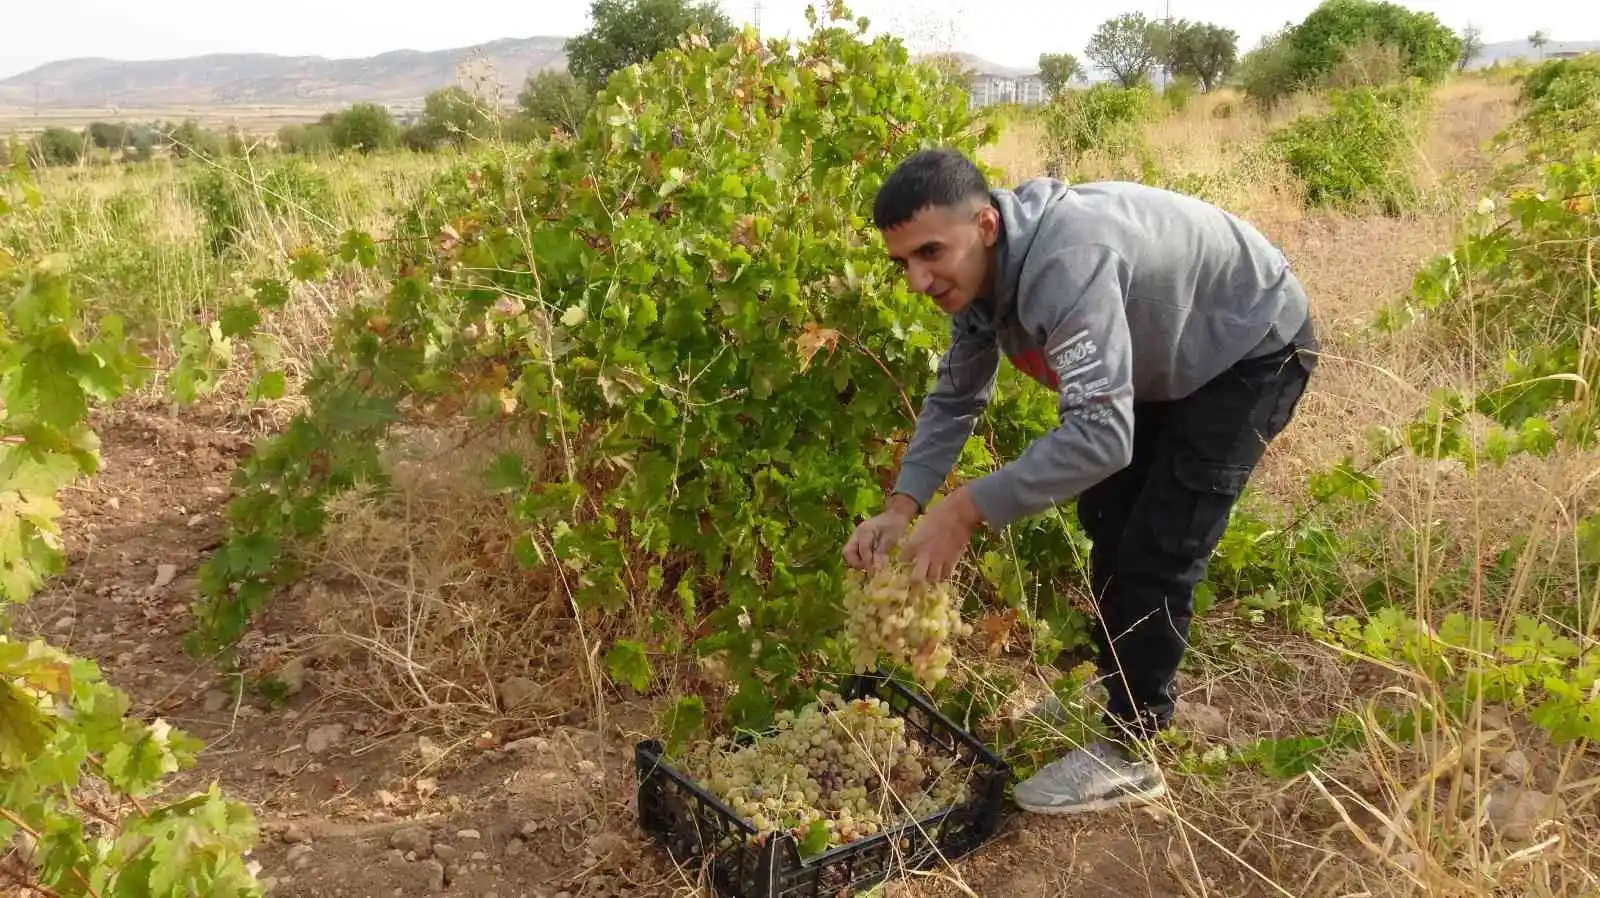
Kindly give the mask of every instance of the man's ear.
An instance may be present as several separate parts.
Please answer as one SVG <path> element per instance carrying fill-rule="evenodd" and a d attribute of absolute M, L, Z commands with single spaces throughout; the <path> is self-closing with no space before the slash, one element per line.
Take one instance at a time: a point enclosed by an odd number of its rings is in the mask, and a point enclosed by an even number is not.
<path fill-rule="evenodd" d="M 992 247 L 996 244 L 1001 223 L 1001 218 L 998 210 L 991 204 L 985 204 L 978 210 L 978 223 L 985 247 Z"/>

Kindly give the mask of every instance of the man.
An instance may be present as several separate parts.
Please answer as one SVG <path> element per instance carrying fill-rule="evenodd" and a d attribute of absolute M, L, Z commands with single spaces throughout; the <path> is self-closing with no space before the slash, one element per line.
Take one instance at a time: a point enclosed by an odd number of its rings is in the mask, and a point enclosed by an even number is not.
<path fill-rule="evenodd" d="M 918 512 L 928 509 L 899 550 L 915 576 L 933 581 L 950 576 L 980 525 L 995 530 L 1076 497 L 1078 515 L 1092 542 L 1091 581 L 1098 607 L 1098 667 L 1108 693 L 1107 740 L 1076 750 L 1017 786 L 1019 806 L 1038 813 L 1075 813 L 1163 794 L 1160 772 L 1134 749 L 1170 724 L 1176 705 L 1176 673 L 1187 644 L 1196 585 L 1226 527 L 1229 513 L 1268 444 L 1291 419 L 1313 370 L 1317 348 L 1306 295 L 1281 252 L 1249 224 L 1198 199 L 1131 183 L 1066 184 L 1046 177 L 992 192 L 974 163 L 955 151 L 935 150 L 914 154 L 887 179 L 876 198 L 874 222 L 911 285 L 953 318 L 952 339 L 922 410 L 886 510 L 860 525 L 845 548 L 846 563 L 869 570 L 884 562 Z M 1018 368 L 1058 393 L 1059 426 L 995 472 L 966 484 L 928 508 L 989 401 L 1003 352 Z"/>

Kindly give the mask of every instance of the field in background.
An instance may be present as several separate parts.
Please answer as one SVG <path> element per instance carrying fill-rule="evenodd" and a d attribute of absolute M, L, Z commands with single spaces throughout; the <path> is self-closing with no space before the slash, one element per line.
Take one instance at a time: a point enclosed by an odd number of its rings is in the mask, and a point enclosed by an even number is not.
<path fill-rule="evenodd" d="M 707 674 L 662 662 L 669 686 L 644 695 L 603 685 L 600 636 L 543 573 L 521 570 L 509 558 L 516 531 L 478 476 L 503 445 L 447 430 L 389 444 L 398 497 L 352 492 L 338 501 L 308 571 L 244 639 L 245 678 L 216 678 L 179 649 L 197 564 L 222 541 L 230 473 L 251 439 L 280 425 L 297 402 L 293 388 L 326 344 L 333 312 L 386 285 L 361 276 L 295 287 L 269 332 L 288 363 L 288 398 L 251 397 L 232 364 L 259 347 L 217 340 L 211 325 L 300 247 L 361 230 L 384 242 L 407 213 L 430 205 L 455 157 L 402 153 L 314 161 L 270 159 L 219 166 L 201 160 L 46 173 L 40 205 L 0 223 L 0 248 L 71 255 L 73 291 L 94 315 L 121 314 L 163 372 L 146 390 L 100 415 L 106 473 L 65 498 L 69 572 L 22 613 L 22 623 L 99 662 L 145 713 L 160 713 L 208 742 L 200 767 L 180 782 L 215 777 L 259 812 L 271 833 L 255 856 L 282 896 L 443 894 L 555 897 L 688 894 L 693 878 L 638 839 L 631 806 L 633 740 L 652 736 L 666 694 Z M 1391 595 L 1425 619 L 1455 609 L 1510 623 L 1515 610 L 1578 614 L 1576 629 L 1593 635 L 1591 597 L 1544 593 L 1524 582 L 1487 604 L 1483 582 L 1458 578 L 1464 555 L 1485 569 L 1515 536 L 1547 539 L 1559 554 L 1594 501 L 1600 453 L 1571 451 L 1521 457 L 1492 470 L 1381 454 L 1363 474 L 1383 480 L 1382 497 L 1333 521 L 1350 553 L 1310 565 L 1257 562 L 1277 582 L 1204 615 L 1184 679 L 1183 735 L 1168 762 L 1174 793 L 1159 806 L 1073 821 L 1012 818 L 996 842 L 956 868 L 888 887 L 892 896 L 1217 895 L 1583 895 L 1596 890 L 1600 767 L 1588 745 L 1560 746 L 1517 714 L 1479 706 L 1462 729 L 1419 724 L 1416 741 L 1401 745 L 1379 722 L 1372 701 L 1441 703 L 1444 689 L 1408 657 L 1353 658 L 1351 648 L 1306 636 L 1292 622 L 1301 592 L 1341 592 L 1345 612 L 1383 605 L 1366 564 L 1392 564 Z M 1483 346 L 1368 328 L 1375 315 L 1411 291 L 1419 271 L 1454 244 L 1499 162 L 1488 142 L 1511 122 L 1517 87 L 1468 76 L 1439 89 L 1409 156 L 1420 197 L 1404 211 L 1307 209 L 1300 185 L 1259 151 L 1271 132 L 1323 103 L 1302 99 L 1265 117 L 1224 91 L 1141 125 L 1142 152 L 1091 152 L 1073 166 L 1072 179 L 1139 177 L 1190 190 L 1250 219 L 1283 247 L 1310 291 L 1326 353 L 1298 419 L 1272 448 L 1245 507 L 1288 532 L 1308 507 L 1307 477 L 1362 453 L 1368 428 L 1403 430 L 1426 410 L 1435 389 L 1472 382 Z M 993 691 L 993 734 L 1023 759 L 1049 755 L 1077 730 L 1045 732 L 1015 714 L 1052 687 L 1090 710 L 1034 652 L 1033 634 L 1003 613 L 987 617 L 960 665 L 974 692 Z M 1020 113 L 983 156 L 1010 184 L 1052 168 L 1047 125 Z M 213 390 L 194 406 L 171 407 L 167 391 L 180 379 Z"/>
<path fill-rule="evenodd" d="M 179 121 L 193 119 L 203 127 L 224 131 L 235 125 L 244 133 L 259 135 L 272 134 L 284 125 L 314 122 L 327 112 L 338 111 L 338 107 L 258 106 L 187 106 L 72 109 L 52 107 L 41 109 L 0 106 L 0 135 L 16 135 L 23 138 L 49 127 L 61 127 L 79 130 L 96 121 Z M 392 109 L 397 113 L 409 111 L 397 106 Z"/>

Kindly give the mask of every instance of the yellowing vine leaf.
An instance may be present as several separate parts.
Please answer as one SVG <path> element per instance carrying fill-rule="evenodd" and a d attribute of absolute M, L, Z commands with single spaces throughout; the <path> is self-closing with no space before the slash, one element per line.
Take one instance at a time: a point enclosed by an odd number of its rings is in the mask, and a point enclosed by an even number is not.
<path fill-rule="evenodd" d="M 816 354 L 824 347 L 828 349 L 830 356 L 835 349 L 840 336 L 839 332 L 833 329 L 821 328 L 814 322 L 807 322 L 802 333 L 796 340 L 801 373 L 805 372 Z"/>

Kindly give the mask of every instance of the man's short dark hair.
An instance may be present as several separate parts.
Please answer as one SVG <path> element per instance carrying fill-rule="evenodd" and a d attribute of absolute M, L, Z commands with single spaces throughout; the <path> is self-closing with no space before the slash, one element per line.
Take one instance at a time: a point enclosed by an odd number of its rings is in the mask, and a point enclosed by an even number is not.
<path fill-rule="evenodd" d="M 874 207 L 874 224 L 880 230 L 888 230 L 909 221 L 921 209 L 931 206 L 955 207 L 970 201 L 988 202 L 990 196 L 987 181 L 974 163 L 960 152 L 949 149 L 931 149 L 917 152 L 902 162 L 885 181 L 876 195 Z"/>

